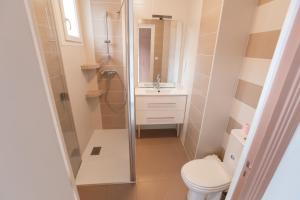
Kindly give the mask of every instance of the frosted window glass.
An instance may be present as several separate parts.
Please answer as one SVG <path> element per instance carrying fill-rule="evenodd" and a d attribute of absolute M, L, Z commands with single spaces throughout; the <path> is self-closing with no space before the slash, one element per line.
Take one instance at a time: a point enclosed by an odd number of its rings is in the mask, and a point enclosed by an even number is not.
<path fill-rule="evenodd" d="M 70 36 L 78 38 L 80 37 L 79 26 L 77 14 L 76 0 L 62 0 L 65 19 L 65 23 L 66 29 L 68 36 Z"/>

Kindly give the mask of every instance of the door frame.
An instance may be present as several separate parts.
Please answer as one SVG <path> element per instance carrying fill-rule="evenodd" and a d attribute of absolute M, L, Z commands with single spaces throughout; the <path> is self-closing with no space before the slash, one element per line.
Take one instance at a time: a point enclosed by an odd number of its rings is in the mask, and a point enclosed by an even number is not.
<path fill-rule="evenodd" d="M 295 131 L 300 121 L 300 68 L 300 37 L 300 2 L 296 0 L 292 0 L 289 9 L 277 46 L 266 81 L 262 94 L 249 134 L 248 139 L 246 143 L 226 198 L 235 200 L 242 199 L 261 199 L 270 182 Z"/>

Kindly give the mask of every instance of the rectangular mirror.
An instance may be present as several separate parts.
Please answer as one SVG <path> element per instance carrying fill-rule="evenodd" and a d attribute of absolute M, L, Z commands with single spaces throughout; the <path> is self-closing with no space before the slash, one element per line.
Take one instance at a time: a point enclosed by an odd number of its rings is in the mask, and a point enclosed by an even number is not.
<path fill-rule="evenodd" d="M 181 23 L 177 21 L 173 20 L 147 19 L 139 20 L 138 31 L 138 87 L 153 87 L 153 82 L 156 82 L 157 78 L 159 78 L 161 83 L 161 87 L 175 87 L 178 79 L 178 73 L 180 62 L 181 37 L 182 27 Z"/>

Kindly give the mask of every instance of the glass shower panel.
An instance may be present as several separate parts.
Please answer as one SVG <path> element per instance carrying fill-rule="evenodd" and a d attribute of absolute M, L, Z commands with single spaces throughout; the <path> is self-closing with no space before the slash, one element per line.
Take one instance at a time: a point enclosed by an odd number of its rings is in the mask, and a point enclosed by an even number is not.
<path fill-rule="evenodd" d="M 75 128 L 71 109 L 71 105 L 69 99 L 68 94 L 62 62 L 59 46 L 59 43 L 54 21 L 54 17 L 52 8 L 50 0 L 32 0 L 32 11 L 38 36 L 39 34 L 40 45 L 44 60 L 45 61 L 48 73 L 48 77 L 54 97 L 56 109 L 58 113 L 59 120 L 68 154 L 71 164 L 74 176 L 76 177 L 81 163 L 81 157 Z"/>

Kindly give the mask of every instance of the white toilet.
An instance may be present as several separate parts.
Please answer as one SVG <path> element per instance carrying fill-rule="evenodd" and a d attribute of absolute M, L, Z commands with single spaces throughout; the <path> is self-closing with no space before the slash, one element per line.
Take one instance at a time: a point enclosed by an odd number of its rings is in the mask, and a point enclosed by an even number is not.
<path fill-rule="evenodd" d="M 211 155 L 204 158 L 191 161 L 187 163 L 182 167 L 181 171 L 181 175 L 186 185 L 189 189 L 187 200 L 220 200 L 223 191 L 228 189 L 235 169 L 236 167 L 245 142 L 245 138 L 240 129 L 233 129 L 230 135 L 223 162 L 215 155 Z"/>

